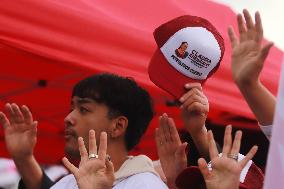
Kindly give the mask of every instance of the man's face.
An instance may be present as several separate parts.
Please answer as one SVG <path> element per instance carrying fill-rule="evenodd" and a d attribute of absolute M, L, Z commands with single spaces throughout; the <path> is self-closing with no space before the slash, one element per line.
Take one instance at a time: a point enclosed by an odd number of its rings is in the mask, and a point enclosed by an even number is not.
<path fill-rule="evenodd" d="M 66 116 L 64 120 L 66 128 L 65 129 L 65 137 L 66 141 L 65 146 L 65 152 L 71 156 L 80 157 L 77 140 L 79 136 L 84 138 L 85 145 L 88 150 L 88 142 L 89 130 L 94 129 L 96 133 L 97 145 L 99 140 L 100 133 L 107 130 L 113 121 L 108 118 L 108 108 L 106 105 L 97 103 L 93 100 L 89 98 L 81 98 L 74 96 L 71 102 L 71 109 L 70 113 Z"/>

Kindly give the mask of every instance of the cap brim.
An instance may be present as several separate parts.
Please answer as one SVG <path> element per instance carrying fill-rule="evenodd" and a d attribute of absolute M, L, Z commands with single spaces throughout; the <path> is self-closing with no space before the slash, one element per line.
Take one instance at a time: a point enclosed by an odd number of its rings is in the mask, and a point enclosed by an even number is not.
<path fill-rule="evenodd" d="M 153 55 L 150 61 L 148 69 L 149 76 L 152 82 L 159 87 L 163 89 L 172 95 L 177 99 L 179 99 L 186 91 L 184 87 L 185 84 L 188 83 L 197 82 L 202 84 L 205 80 L 195 80 L 185 76 L 177 71 L 174 67 L 169 64 L 160 50 L 161 49 L 157 49 Z"/>

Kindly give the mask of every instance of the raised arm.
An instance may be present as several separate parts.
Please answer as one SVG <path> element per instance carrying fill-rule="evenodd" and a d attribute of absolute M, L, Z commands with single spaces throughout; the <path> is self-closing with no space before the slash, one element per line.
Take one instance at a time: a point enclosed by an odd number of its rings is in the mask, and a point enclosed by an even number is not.
<path fill-rule="evenodd" d="M 165 175 L 167 182 L 167 186 L 171 189 L 176 189 L 175 181 L 178 175 L 181 171 L 187 167 L 187 163 L 186 150 L 187 143 L 182 143 L 179 137 L 179 135 L 174 122 L 172 118 L 168 117 L 168 115 L 164 113 L 159 119 L 159 128 L 156 129 L 155 136 L 156 144 L 161 165 L 163 171 Z"/>
<path fill-rule="evenodd" d="M 232 27 L 229 28 L 228 33 L 230 38 L 232 49 L 232 72 L 233 78 L 236 84 L 240 90 L 246 101 L 256 117 L 256 118 L 261 125 L 271 125 L 273 121 L 273 118 L 275 106 L 275 97 L 269 92 L 265 86 L 263 86 L 259 78 L 261 70 L 263 69 L 264 62 L 268 54 L 270 49 L 273 45 L 273 43 L 269 43 L 263 46 L 262 44 L 263 38 L 263 30 L 260 15 L 257 11 L 255 14 L 255 24 L 253 21 L 248 11 L 244 10 L 243 12 L 245 20 L 245 22 L 241 14 L 238 14 L 237 18 L 238 24 L 238 30 L 240 35 L 239 40 L 236 36 L 234 31 Z"/>
<path fill-rule="evenodd" d="M 182 117 L 184 122 L 184 126 L 185 128 L 190 134 L 194 142 L 194 143 L 198 150 L 201 157 L 203 157 L 207 158 L 209 155 L 208 143 L 207 134 L 207 130 L 205 126 L 205 121 L 206 121 L 209 110 L 209 105 L 207 97 L 203 93 L 201 85 L 198 83 L 189 83 L 185 85 L 185 87 L 188 91 L 180 98 L 180 102 L 183 104 L 179 107 L 182 109 Z"/>
<path fill-rule="evenodd" d="M 4 129 L 5 139 L 6 146 L 8 151 L 13 159 L 18 170 L 21 176 L 26 188 L 33 189 L 40 189 L 43 173 L 39 165 L 35 159 L 33 155 L 33 151 L 36 143 L 37 137 L 36 138 L 37 130 L 37 121 L 34 121 L 31 113 L 27 106 L 22 106 L 19 108 L 17 104 L 11 104 L 7 103 L 5 106 L 6 111 L 9 115 L 10 120 L 3 112 L 0 112 L 0 121 Z"/>

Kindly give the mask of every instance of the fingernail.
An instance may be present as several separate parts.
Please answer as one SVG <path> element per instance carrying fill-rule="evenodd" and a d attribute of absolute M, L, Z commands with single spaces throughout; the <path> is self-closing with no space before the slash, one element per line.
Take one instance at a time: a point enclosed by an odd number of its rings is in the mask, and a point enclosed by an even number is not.
<path fill-rule="evenodd" d="M 110 161 L 111 161 L 111 159 L 110 155 L 107 154 L 106 157 L 107 160 Z"/>

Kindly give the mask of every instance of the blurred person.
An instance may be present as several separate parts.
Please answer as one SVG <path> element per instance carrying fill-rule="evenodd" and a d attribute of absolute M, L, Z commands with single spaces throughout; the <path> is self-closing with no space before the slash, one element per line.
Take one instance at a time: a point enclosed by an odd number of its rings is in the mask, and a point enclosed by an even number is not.
<path fill-rule="evenodd" d="M 145 189 L 150 188 L 163 189 L 167 187 L 159 177 L 155 171 L 151 160 L 146 156 L 142 155 L 133 157 L 128 156 L 128 152 L 137 144 L 147 128 L 153 116 L 152 103 L 149 94 L 132 80 L 128 78 L 106 73 L 92 76 L 78 82 L 73 89 L 71 103 L 71 108 L 69 113 L 65 118 L 65 151 L 68 156 L 74 158 L 80 158 L 80 154 L 78 146 L 78 137 L 82 137 L 88 146 L 93 144 L 88 142 L 89 135 L 89 131 L 93 129 L 98 137 L 102 132 L 106 132 L 108 137 L 108 142 L 107 153 L 111 156 L 114 169 L 115 182 L 111 185 L 114 189 L 125 188 L 138 188 Z M 37 138 L 37 121 L 34 121 L 31 113 L 27 106 L 24 105 L 20 107 L 15 103 L 11 104 L 7 103 L 5 107 L 9 115 L 9 120 L 3 112 L 0 112 L 0 121 L 4 128 L 6 146 L 18 169 L 22 178 L 18 188 L 40 189 L 38 188 L 78 188 L 73 174 L 66 176 L 56 183 L 52 182 L 42 170 L 35 158 L 33 152 Z M 96 157 L 95 152 L 90 154 L 90 158 Z M 91 138 L 95 136 L 91 134 Z M 101 143 L 97 140 L 97 144 Z"/>

